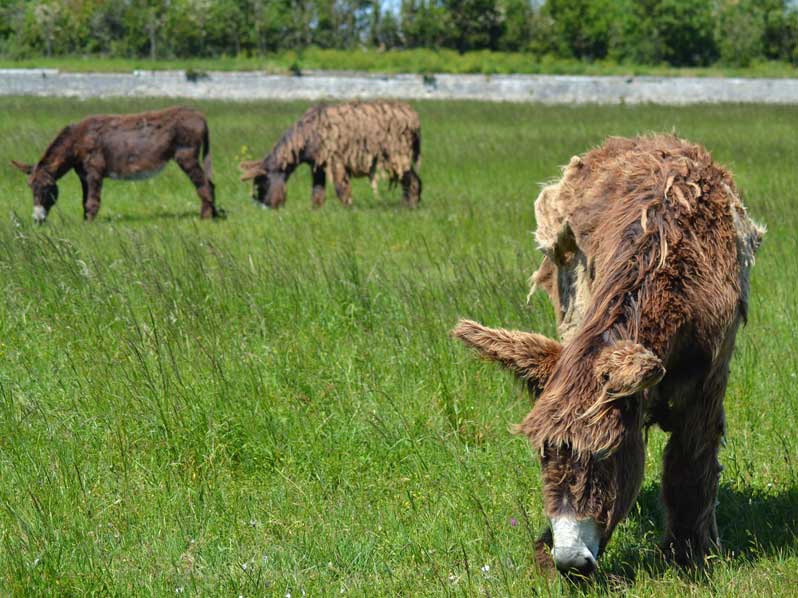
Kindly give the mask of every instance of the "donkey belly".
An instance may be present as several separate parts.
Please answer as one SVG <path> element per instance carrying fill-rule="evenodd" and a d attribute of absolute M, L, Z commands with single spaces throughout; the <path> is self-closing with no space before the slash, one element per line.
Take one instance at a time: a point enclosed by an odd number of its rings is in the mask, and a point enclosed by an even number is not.
<path fill-rule="evenodd" d="M 134 180 L 132 181 L 145 180 L 151 178 L 160 173 L 166 164 L 163 164 L 157 168 L 146 170 L 131 170 L 121 172 L 109 171 L 107 176 L 112 179 L 119 180 Z"/>

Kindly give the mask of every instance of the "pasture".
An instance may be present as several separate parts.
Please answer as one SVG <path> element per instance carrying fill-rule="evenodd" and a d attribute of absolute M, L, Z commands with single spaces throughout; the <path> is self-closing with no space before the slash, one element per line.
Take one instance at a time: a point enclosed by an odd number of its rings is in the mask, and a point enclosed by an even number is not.
<path fill-rule="evenodd" d="M 353 208 L 342 208 L 329 185 L 325 207 L 310 210 L 310 172 L 301 168 L 291 179 L 285 208 L 274 213 L 253 207 L 248 186 L 238 182 L 238 161 L 262 156 L 308 104 L 196 103 L 209 119 L 218 204 L 229 214 L 225 221 L 201 222 L 195 190 L 174 164 L 146 183 L 106 181 L 97 223 L 83 224 L 78 179 L 69 173 L 46 226 L 31 224 L 31 192 L 7 160 L 35 161 L 61 126 L 90 114 L 164 108 L 170 101 L 79 101 L 20 98 L 0 102 L 0 595 L 218 596 L 427 595 L 504 596 L 604 594 L 792 596 L 798 586 L 798 354 L 794 325 L 798 317 L 798 107 L 552 107 L 467 103 L 414 103 L 422 122 L 422 204 L 415 212 L 401 207 L 401 191 L 382 185 L 380 200 L 372 197 L 366 180 L 355 180 Z M 664 433 L 650 430 L 645 483 L 633 514 L 617 529 L 594 582 L 574 588 L 559 577 L 543 577 L 533 562 L 533 541 L 544 525 L 538 465 L 526 441 L 507 431 L 530 409 L 526 392 L 496 366 L 481 363 L 447 335 L 459 316 L 555 335 L 554 313 L 542 292 L 527 302 L 527 279 L 541 259 L 531 236 L 538 183 L 559 174 L 559 165 L 610 135 L 669 129 L 706 146 L 735 173 L 751 215 L 770 228 L 752 274 L 750 323 L 740 331 L 726 401 L 728 428 L 718 514 L 725 551 L 705 573 L 688 574 L 664 566 L 654 550 L 663 526 L 657 500 Z"/>

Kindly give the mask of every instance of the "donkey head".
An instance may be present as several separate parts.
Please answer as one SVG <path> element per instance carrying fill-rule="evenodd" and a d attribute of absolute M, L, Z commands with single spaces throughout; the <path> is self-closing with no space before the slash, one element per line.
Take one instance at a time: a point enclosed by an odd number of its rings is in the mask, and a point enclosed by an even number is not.
<path fill-rule="evenodd" d="M 42 167 L 25 164 L 14 160 L 10 163 L 28 176 L 27 182 L 33 193 L 33 219 L 38 223 L 44 223 L 51 208 L 56 202 L 58 198 L 58 188 L 54 177 Z"/>
<path fill-rule="evenodd" d="M 597 567 L 597 559 L 609 540 L 617 524 L 625 517 L 636 497 L 642 481 L 644 460 L 643 421 L 643 391 L 658 382 L 665 373 L 661 361 L 651 352 L 633 341 L 576 338 L 564 346 L 539 334 L 486 328 L 475 322 L 462 319 L 452 334 L 487 359 L 497 361 L 515 373 L 538 399 L 531 411 L 517 429 L 528 437 L 540 456 L 545 510 L 552 527 L 552 555 L 557 568 L 565 572 L 590 573 Z"/>
<path fill-rule="evenodd" d="M 266 208 L 279 208 L 286 200 L 286 183 L 287 177 L 286 172 L 276 168 L 272 168 L 262 161 L 249 161 L 240 163 L 239 167 L 242 173 L 240 181 L 253 180 L 253 186 L 252 199 L 260 206 Z"/>

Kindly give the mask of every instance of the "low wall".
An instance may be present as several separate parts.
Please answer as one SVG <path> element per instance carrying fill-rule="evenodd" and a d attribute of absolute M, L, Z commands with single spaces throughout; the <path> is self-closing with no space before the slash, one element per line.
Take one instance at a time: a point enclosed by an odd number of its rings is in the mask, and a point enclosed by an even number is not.
<path fill-rule="evenodd" d="M 136 71 L 132 73 L 66 73 L 51 69 L 0 69 L 0 95 L 55 96 L 81 98 L 104 97 L 164 97 L 202 99 L 244 100 L 333 99 L 386 97 L 410 99 L 462 99 L 559 104 L 588 104 L 650 103 L 680 105 L 702 103 L 745 103 L 798 104 L 798 79 L 776 79 L 628 77 L 549 76 L 545 75 L 387 75 L 315 72 L 299 76 L 271 75 L 255 72 L 211 72 L 190 80 L 184 71 Z"/>

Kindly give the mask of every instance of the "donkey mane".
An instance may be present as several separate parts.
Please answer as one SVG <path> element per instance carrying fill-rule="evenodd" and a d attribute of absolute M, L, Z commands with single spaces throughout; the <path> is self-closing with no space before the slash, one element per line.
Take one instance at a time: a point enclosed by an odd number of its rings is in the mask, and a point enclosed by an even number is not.
<path fill-rule="evenodd" d="M 74 125 L 67 125 L 62 129 L 50 143 L 45 150 L 38 164 L 48 164 L 50 159 L 58 155 L 57 154 L 58 150 L 72 142 L 74 138 Z"/>
<path fill-rule="evenodd" d="M 317 124 L 324 105 L 309 108 L 297 122 L 288 129 L 277 142 L 270 153 L 266 157 L 263 163 L 267 169 L 276 169 L 282 171 L 296 167 L 300 162 L 303 150 L 311 142 L 314 135 L 318 136 Z"/>
<path fill-rule="evenodd" d="M 652 135 L 633 139 L 611 138 L 601 147 L 570 161 L 558 188 L 546 187 L 550 200 L 558 204 L 559 223 L 545 223 L 551 228 L 570 227 L 577 247 L 588 259 L 590 298 L 575 336 L 565 345 L 544 396 L 518 428 L 538 446 L 568 444 L 577 453 L 613 450 L 621 441 L 618 435 L 623 411 L 609 401 L 598 418 L 584 419 L 599 388 L 592 368 L 597 352 L 609 344 L 623 339 L 642 343 L 665 362 L 674 338 L 687 322 L 699 322 L 698 336 L 711 354 L 724 336 L 718 332 L 735 317 L 740 290 L 738 278 L 737 233 L 729 213 L 742 208 L 731 174 L 716 164 L 706 150 L 671 135 Z M 555 247 L 542 247 L 551 256 Z"/>

